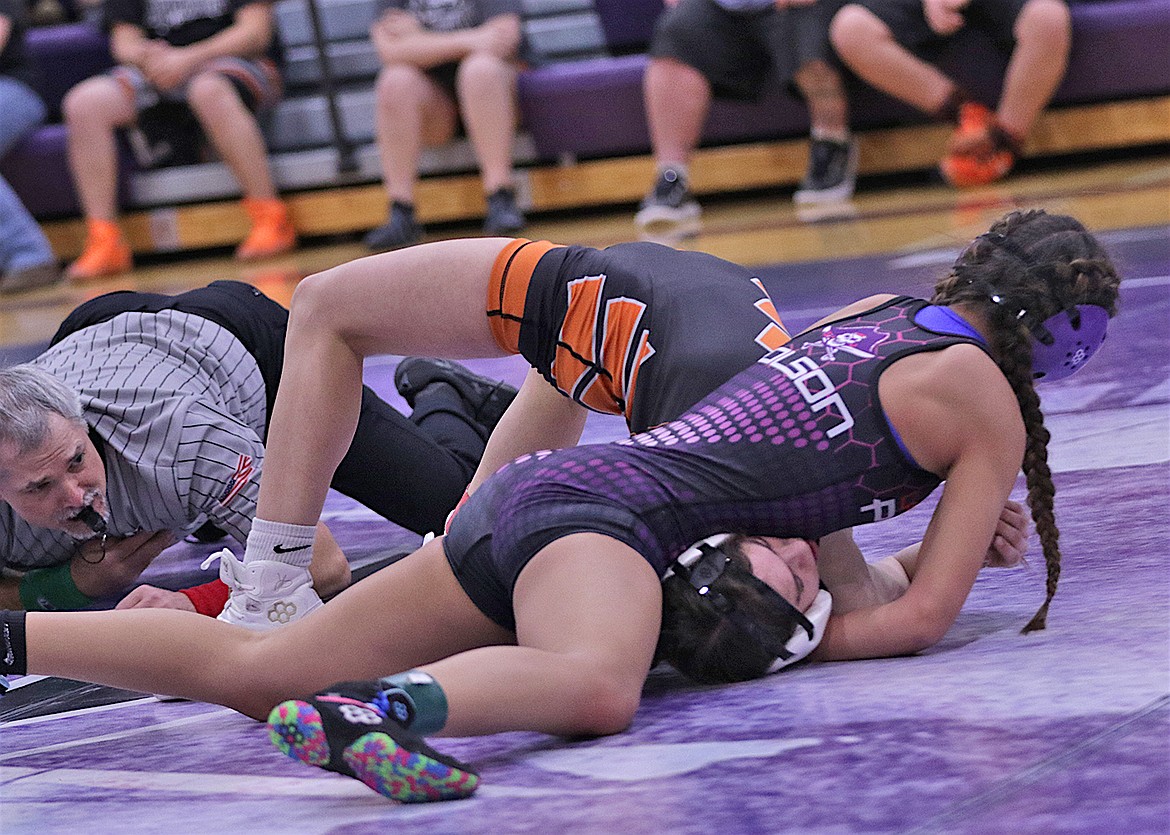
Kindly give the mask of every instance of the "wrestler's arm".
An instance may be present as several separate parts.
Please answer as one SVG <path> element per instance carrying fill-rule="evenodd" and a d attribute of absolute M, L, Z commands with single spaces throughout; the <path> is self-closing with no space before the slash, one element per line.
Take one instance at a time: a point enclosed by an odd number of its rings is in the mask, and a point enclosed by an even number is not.
<path fill-rule="evenodd" d="M 888 393 L 883 379 L 883 403 L 900 403 L 900 413 L 890 415 L 915 458 L 946 476 L 943 493 L 909 568 L 907 590 L 893 601 L 833 615 L 815 657 L 824 660 L 879 657 L 917 652 L 939 641 L 955 621 L 994 540 L 1004 506 L 1015 483 L 1024 449 L 1024 429 L 1013 394 L 999 370 L 985 360 L 969 361 L 972 352 L 950 350 L 920 361 L 939 363 L 917 377 L 907 377 L 912 386 Z M 925 386 L 922 379 L 931 379 L 936 385 Z"/>
<path fill-rule="evenodd" d="M 818 561 L 822 580 L 833 596 L 833 611 L 839 614 L 859 608 L 891 602 L 906 591 L 917 569 L 921 542 L 914 543 L 894 554 L 868 563 L 853 538 L 851 528 L 821 538 Z M 1024 507 L 1013 500 L 1008 500 L 1001 511 L 994 538 L 984 557 L 984 567 L 1015 567 L 1023 562 L 1028 547 L 1029 517 Z"/>
<path fill-rule="evenodd" d="M 576 445 L 581 437 L 588 410 L 555 389 L 535 369 L 530 369 L 515 399 L 504 414 L 491 435 L 477 471 L 468 487 L 468 493 L 473 492 L 492 474 L 505 464 L 523 454 L 544 449 L 559 449 Z"/>

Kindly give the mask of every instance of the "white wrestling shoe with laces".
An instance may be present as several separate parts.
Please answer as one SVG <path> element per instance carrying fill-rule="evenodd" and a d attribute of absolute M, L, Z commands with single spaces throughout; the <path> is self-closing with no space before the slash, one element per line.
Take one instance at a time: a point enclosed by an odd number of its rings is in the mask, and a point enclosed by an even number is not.
<path fill-rule="evenodd" d="M 204 569 L 220 559 L 220 578 L 231 590 L 229 600 L 217 619 L 259 631 L 271 629 L 299 619 L 324 604 L 313 587 L 309 569 L 272 561 L 260 560 L 244 564 L 227 548 L 210 556 L 203 564 Z"/>

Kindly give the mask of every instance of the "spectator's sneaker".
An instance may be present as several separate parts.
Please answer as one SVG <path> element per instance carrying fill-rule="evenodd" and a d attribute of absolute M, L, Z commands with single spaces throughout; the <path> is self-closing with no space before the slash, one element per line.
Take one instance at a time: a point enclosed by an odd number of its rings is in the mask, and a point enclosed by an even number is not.
<path fill-rule="evenodd" d="M 59 266 L 54 260 L 50 262 L 12 271 L 0 276 L 0 295 L 18 293 L 54 285 L 64 280 L 64 274 Z"/>
<path fill-rule="evenodd" d="M 244 564 L 225 548 L 208 558 L 203 564 L 204 569 L 216 559 L 220 559 L 220 578 L 231 590 L 228 601 L 217 619 L 257 631 L 265 631 L 302 618 L 324 604 L 312 586 L 312 578 L 307 568 L 266 560 L 259 560 Z"/>
<path fill-rule="evenodd" d="M 997 123 L 993 113 L 983 105 L 975 102 L 967 102 L 960 107 L 959 124 L 951 140 L 947 156 L 940 162 L 939 169 L 945 180 L 953 186 L 961 188 L 980 186 L 999 180 L 1008 174 L 1018 158 L 1018 145 Z"/>
<path fill-rule="evenodd" d="M 855 189 L 858 164 L 858 150 L 855 140 L 840 141 L 813 137 L 810 142 L 808 169 L 799 189 L 794 193 L 794 202 L 798 204 L 809 204 L 845 201 L 851 198 Z"/>
<path fill-rule="evenodd" d="M 526 224 L 526 219 L 516 206 L 514 189 L 506 188 L 501 188 L 486 197 L 487 211 L 483 229 L 487 235 L 512 235 L 523 229 Z"/>
<path fill-rule="evenodd" d="M 70 265 L 67 271 L 70 278 L 77 280 L 86 280 L 115 275 L 129 271 L 132 267 L 132 252 L 117 224 L 111 221 L 91 220 L 87 224 L 87 237 L 85 249 L 80 257 Z"/>
<path fill-rule="evenodd" d="M 423 389 L 435 382 L 446 383 L 455 389 L 467 406 L 473 419 L 490 433 L 516 396 L 518 389 L 500 381 L 475 374 L 462 365 L 445 360 L 421 357 L 407 357 L 400 362 L 394 374 L 395 388 L 413 409 L 416 397 Z"/>
<path fill-rule="evenodd" d="M 357 779 L 381 795 L 402 802 L 419 802 L 458 799 L 471 795 L 478 786 L 479 776 L 464 764 L 433 749 L 421 738 L 387 715 L 401 703 L 387 704 L 380 687 L 374 682 L 347 682 L 336 685 L 305 700 L 290 700 L 277 705 L 268 717 L 270 739 L 283 753 L 302 762 Z"/>
<path fill-rule="evenodd" d="M 424 233 L 423 227 L 416 222 L 412 205 L 395 201 L 391 203 L 387 223 L 370 231 L 362 241 L 368 249 L 376 251 L 388 251 L 413 245 L 421 241 Z"/>
<path fill-rule="evenodd" d="M 642 233 L 649 236 L 668 236 L 685 237 L 699 233 L 701 208 L 690 192 L 685 177 L 678 171 L 672 168 L 665 168 L 659 174 L 653 188 L 643 200 L 635 217 L 635 224 Z"/>
<path fill-rule="evenodd" d="M 291 250 L 297 245 L 296 234 L 286 206 L 280 199 L 243 198 L 242 204 L 253 224 L 247 237 L 238 247 L 235 254 L 238 260 L 253 260 L 281 254 Z"/>

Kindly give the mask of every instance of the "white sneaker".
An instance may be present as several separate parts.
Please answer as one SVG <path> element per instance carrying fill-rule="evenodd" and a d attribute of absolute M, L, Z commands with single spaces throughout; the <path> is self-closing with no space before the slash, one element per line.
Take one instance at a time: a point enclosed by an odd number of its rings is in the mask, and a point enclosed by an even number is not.
<path fill-rule="evenodd" d="M 217 619 L 259 631 L 267 630 L 299 619 L 324 604 L 314 589 L 309 569 L 261 559 L 245 565 L 226 548 L 207 559 L 205 566 L 216 558 L 220 558 L 220 579 L 231 588 L 230 598 Z"/>

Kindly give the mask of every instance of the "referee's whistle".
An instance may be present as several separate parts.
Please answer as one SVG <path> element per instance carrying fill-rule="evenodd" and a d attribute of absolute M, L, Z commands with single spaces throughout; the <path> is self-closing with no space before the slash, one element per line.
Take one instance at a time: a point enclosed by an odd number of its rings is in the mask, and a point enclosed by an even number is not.
<path fill-rule="evenodd" d="M 97 534 L 105 533 L 107 529 L 107 524 L 103 517 L 90 506 L 86 505 L 76 514 L 75 518 L 85 524 Z"/>

